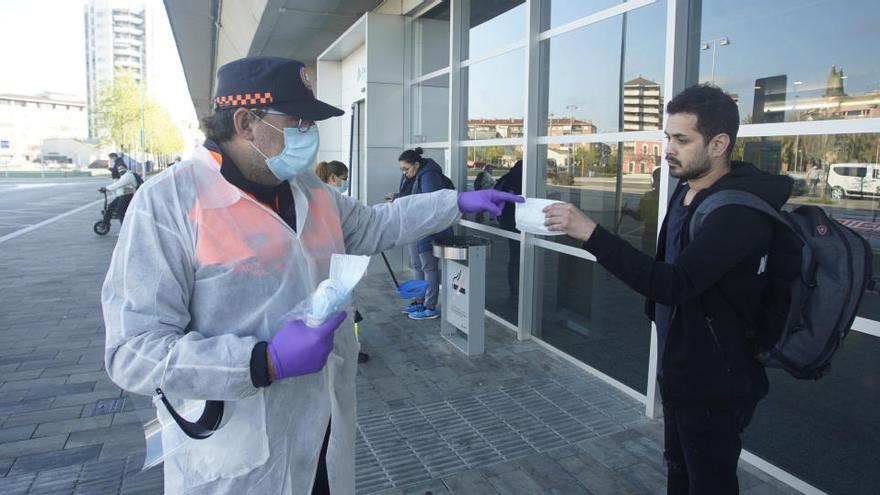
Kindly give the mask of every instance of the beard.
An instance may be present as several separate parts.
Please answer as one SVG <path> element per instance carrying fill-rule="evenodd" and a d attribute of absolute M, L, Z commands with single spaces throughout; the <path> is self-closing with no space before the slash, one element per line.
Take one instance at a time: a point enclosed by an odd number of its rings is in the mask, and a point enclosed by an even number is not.
<path fill-rule="evenodd" d="M 670 175 L 678 179 L 685 181 L 689 181 L 701 178 L 709 173 L 711 169 L 711 164 L 707 155 L 703 160 L 687 167 L 683 166 L 677 159 L 667 158 L 667 162 L 676 167 L 670 167 Z"/>

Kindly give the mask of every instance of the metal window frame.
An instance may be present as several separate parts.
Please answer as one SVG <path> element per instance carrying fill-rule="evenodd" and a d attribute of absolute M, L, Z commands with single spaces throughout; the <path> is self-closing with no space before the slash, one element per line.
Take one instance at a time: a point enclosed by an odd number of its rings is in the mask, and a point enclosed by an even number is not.
<path fill-rule="evenodd" d="M 464 171 L 463 151 L 472 147 L 501 145 L 523 146 L 523 195 L 535 197 L 539 180 L 538 149 L 541 145 L 556 144 L 661 140 L 661 158 L 665 156 L 666 144 L 662 130 L 618 132 L 560 136 L 538 136 L 540 49 L 541 42 L 652 4 L 658 0 L 631 0 L 548 30 L 540 31 L 540 13 L 547 0 L 527 0 L 527 37 L 523 40 L 468 59 L 461 60 L 464 17 L 472 0 L 450 0 L 450 66 L 408 80 L 407 87 L 449 73 L 449 140 L 423 143 L 411 143 L 407 146 L 450 150 L 446 173 L 458 184 Z M 462 121 L 462 69 L 514 51 L 524 47 L 525 68 L 523 138 L 476 140 L 461 140 Z M 536 319 L 540 313 L 535 274 L 535 252 L 540 248 L 595 262 L 595 257 L 587 251 L 524 233 L 519 234 L 467 220 L 459 220 L 460 226 L 520 241 L 520 285 L 518 321 L 516 325 L 489 311 L 485 314 L 508 329 L 515 331 L 519 340 L 533 339 L 541 346 L 645 404 L 647 417 L 657 418 L 662 415 L 657 382 L 656 328 L 652 325 L 647 388 L 645 395 L 535 337 Z M 699 16 L 703 0 L 666 0 L 665 72 L 663 82 L 663 97 L 666 102 L 683 89 L 697 82 L 698 51 L 688 45 L 689 34 L 700 33 Z M 880 118 L 863 119 L 787 122 L 764 124 L 748 124 L 740 127 L 738 138 L 880 133 Z M 821 493 L 818 489 L 747 451 L 743 451 L 743 460 L 800 491 Z M 857 317 L 851 329 L 880 338 L 880 321 Z M 668 198 L 675 186 L 675 179 L 670 179 L 668 164 L 664 158 L 661 162 L 660 198 Z M 658 224 L 664 220 L 668 201 L 660 201 L 658 208 Z M 407 134 L 411 142 L 411 127 L 407 126 Z"/>

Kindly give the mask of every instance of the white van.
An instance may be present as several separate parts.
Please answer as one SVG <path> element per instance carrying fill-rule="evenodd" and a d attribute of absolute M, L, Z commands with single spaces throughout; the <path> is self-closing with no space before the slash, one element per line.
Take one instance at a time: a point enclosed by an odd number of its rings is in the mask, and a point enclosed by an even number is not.
<path fill-rule="evenodd" d="M 828 174 L 827 181 L 833 199 L 842 199 L 847 197 L 880 196 L 880 164 L 843 163 L 830 165 Z"/>

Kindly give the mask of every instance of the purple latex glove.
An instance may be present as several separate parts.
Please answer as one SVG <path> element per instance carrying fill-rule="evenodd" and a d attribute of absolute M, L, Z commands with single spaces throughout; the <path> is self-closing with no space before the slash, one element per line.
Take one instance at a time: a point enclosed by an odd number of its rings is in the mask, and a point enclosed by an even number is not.
<path fill-rule="evenodd" d="M 504 205 L 509 202 L 523 203 L 526 199 L 517 195 L 492 189 L 483 189 L 485 190 L 463 192 L 459 195 L 458 202 L 459 210 L 463 213 L 478 213 L 487 212 L 494 217 L 501 216 Z"/>
<path fill-rule="evenodd" d="M 334 333 L 348 315 L 343 311 L 332 317 L 316 328 L 309 327 L 301 320 L 288 321 L 275 335 L 268 344 L 268 351 L 274 367 L 275 380 L 318 372 L 323 368 L 333 347 Z"/>

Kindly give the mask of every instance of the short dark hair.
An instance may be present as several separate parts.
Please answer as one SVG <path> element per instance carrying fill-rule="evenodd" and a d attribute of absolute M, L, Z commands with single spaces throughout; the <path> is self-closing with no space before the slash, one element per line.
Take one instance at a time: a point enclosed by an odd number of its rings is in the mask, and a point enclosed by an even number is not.
<path fill-rule="evenodd" d="M 231 108 L 229 109 L 220 109 L 215 111 L 210 115 L 201 119 L 201 125 L 206 138 L 216 143 L 222 143 L 230 140 L 235 133 L 235 127 L 233 117 L 234 113 L 239 108 Z M 265 116 L 265 109 L 259 108 L 253 108 L 249 111 L 259 117 Z"/>
<path fill-rule="evenodd" d="M 116 159 L 115 158 L 119 156 L 116 153 L 113 152 L 109 153 L 108 157 L 112 158 Z"/>
<path fill-rule="evenodd" d="M 666 108 L 668 114 L 691 113 L 697 117 L 697 130 L 703 137 L 706 143 L 719 134 L 727 134 L 730 138 L 730 142 L 726 150 L 726 155 L 730 157 L 736 140 L 739 124 L 739 115 L 737 105 L 732 98 L 718 87 L 710 84 L 699 84 L 686 89 L 669 101 Z"/>
<path fill-rule="evenodd" d="M 407 163 L 414 164 L 421 164 L 421 157 L 423 153 L 423 149 L 421 147 L 417 147 L 413 149 L 406 150 L 399 155 L 398 161 L 403 161 Z"/>

